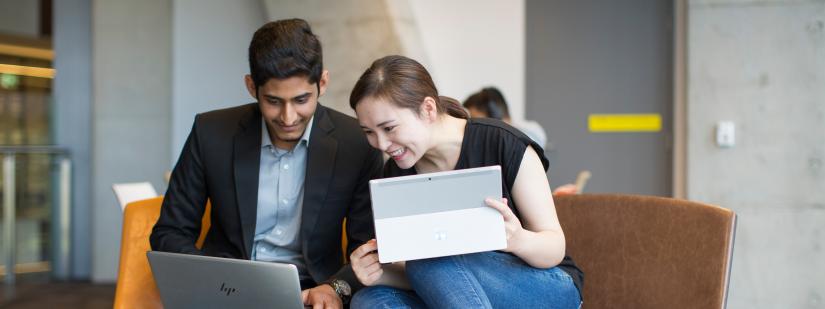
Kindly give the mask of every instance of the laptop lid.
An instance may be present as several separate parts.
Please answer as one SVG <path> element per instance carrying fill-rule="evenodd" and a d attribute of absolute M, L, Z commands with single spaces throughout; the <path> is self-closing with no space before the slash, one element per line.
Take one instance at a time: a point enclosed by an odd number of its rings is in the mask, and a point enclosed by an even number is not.
<path fill-rule="evenodd" d="M 304 308 L 301 298 L 301 292 L 297 268 L 290 264 L 263 262 L 150 251 L 147 255 L 161 298 L 165 308 L 286 308 L 290 309 Z"/>
<path fill-rule="evenodd" d="M 501 173 L 500 165 L 485 167 L 371 180 L 370 187 L 378 248 L 379 262 L 385 263 L 504 249 L 506 245 L 506 234 L 501 213 L 483 203 L 486 198 L 500 198 L 502 194 Z"/>

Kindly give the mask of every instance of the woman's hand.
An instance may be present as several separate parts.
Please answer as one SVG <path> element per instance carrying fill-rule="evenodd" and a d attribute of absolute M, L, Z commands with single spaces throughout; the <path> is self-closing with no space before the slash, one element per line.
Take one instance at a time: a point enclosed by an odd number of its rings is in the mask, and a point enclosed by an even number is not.
<path fill-rule="evenodd" d="M 361 283 L 366 286 L 371 286 L 376 285 L 383 274 L 383 269 L 381 264 L 379 263 L 377 251 L 377 241 L 372 239 L 353 251 L 350 258 L 352 268 L 356 276 Z"/>
<path fill-rule="evenodd" d="M 503 218 L 506 232 L 507 248 L 503 251 L 510 252 L 514 252 L 516 249 L 520 239 L 526 230 L 522 226 L 521 222 L 518 218 L 507 205 L 507 199 L 505 198 L 498 200 L 492 198 L 488 198 L 484 200 L 487 205 L 499 211 Z"/>

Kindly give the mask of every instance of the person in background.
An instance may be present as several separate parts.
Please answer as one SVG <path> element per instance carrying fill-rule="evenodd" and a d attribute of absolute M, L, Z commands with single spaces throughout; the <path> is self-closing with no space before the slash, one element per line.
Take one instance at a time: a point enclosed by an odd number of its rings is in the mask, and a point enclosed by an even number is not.
<path fill-rule="evenodd" d="M 500 120 L 520 130 L 537 143 L 543 148 L 546 148 L 547 139 L 545 131 L 541 125 L 537 122 L 528 120 L 513 122 L 510 116 L 507 103 L 502 93 L 495 87 L 486 87 L 471 95 L 464 101 L 463 105 L 469 112 L 471 118 L 492 118 Z"/>
<path fill-rule="evenodd" d="M 464 101 L 463 105 L 468 111 L 471 118 L 491 118 L 500 120 L 520 130 L 543 148 L 547 145 L 547 139 L 545 131 L 538 122 L 529 120 L 513 122 L 510 116 L 508 106 L 502 93 L 495 87 L 486 87 L 471 95 Z M 573 194 L 581 193 L 581 189 L 574 184 L 568 183 L 558 187 L 552 193 L 556 195 Z"/>
<path fill-rule="evenodd" d="M 359 285 L 349 265 L 344 265 L 341 246 L 343 221 L 346 217 L 347 254 L 375 236 L 367 181 L 381 175 L 383 159 L 379 152 L 371 148 L 354 118 L 320 105 L 318 101 L 326 89 L 330 74 L 323 68 L 321 44 L 305 20 L 289 19 L 267 23 L 256 31 L 249 46 L 250 74 L 244 77 L 246 88 L 256 102 L 198 114 L 171 177 L 158 220 L 150 237 L 152 250 L 292 264 L 298 268 L 304 303 L 315 308 L 341 308 Z M 211 204 L 211 224 L 201 249 L 195 246 L 208 200 Z"/>
<path fill-rule="evenodd" d="M 566 254 L 564 234 L 557 217 L 546 174 L 548 163 L 540 146 L 520 131 L 499 120 L 487 118 L 470 119 L 458 101 L 439 95 L 430 75 L 420 63 L 402 56 L 388 56 L 377 60 L 363 74 L 353 88 L 349 105 L 355 110 L 359 123 L 371 146 L 389 155 L 391 159 L 385 163 L 384 177 L 392 177 L 496 165 L 501 166 L 503 197 L 491 197 L 485 200 L 486 205 L 497 210 L 504 219 L 507 236 L 507 249 L 501 250 L 417 260 L 383 265 L 378 262 L 377 244 L 374 239 L 356 249 L 350 256 L 354 272 L 365 288 L 354 295 L 351 305 L 353 309 L 371 308 L 578 308 L 581 303 L 580 291 L 584 274 Z"/>

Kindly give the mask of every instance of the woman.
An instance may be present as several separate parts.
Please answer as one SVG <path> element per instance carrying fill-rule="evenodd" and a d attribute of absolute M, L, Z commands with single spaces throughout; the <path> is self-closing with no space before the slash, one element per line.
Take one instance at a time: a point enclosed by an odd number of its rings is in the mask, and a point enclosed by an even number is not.
<path fill-rule="evenodd" d="M 410 261 L 385 265 L 378 264 L 376 241 L 372 240 L 355 250 L 350 256 L 354 272 L 361 283 L 368 287 L 358 292 L 352 300 L 351 308 L 418 307 L 449 308 L 515 308 L 528 307 L 577 308 L 580 304 L 581 272 L 565 254 L 565 239 L 556 215 L 551 193 L 545 173 L 548 166 L 541 147 L 522 133 L 496 119 L 468 119 L 466 112 L 454 99 L 440 97 L 428 72 L 417 61 L 401 56 L 388 56 L 375 61 L 357 82 L 350 96 L 350 103 L 371 145 L 389 155 L 391 159 L 385 166 L 385 177 L 390 177 L 494 165 L 502 165 L 503 199 L 487 199 L 485 203 L 499 211 L 504 218 L 507 236 L 507 247 L 503 252 L 495 251 Z"/>

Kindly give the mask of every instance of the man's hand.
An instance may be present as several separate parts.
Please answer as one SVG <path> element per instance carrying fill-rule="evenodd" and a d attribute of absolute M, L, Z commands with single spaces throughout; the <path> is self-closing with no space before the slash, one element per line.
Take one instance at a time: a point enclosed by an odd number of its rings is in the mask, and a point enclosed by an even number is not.
<path fill-rule="evenodd" d="M 310 305 L 314 309 L 329 309 L 327 308 L 338 309 L 343 308 L 342 300 L 338 296 L 330 285 L 326 284 L 322 284 L 316 287 L 302 291 L 302 300 L 305 305 Z"/>

